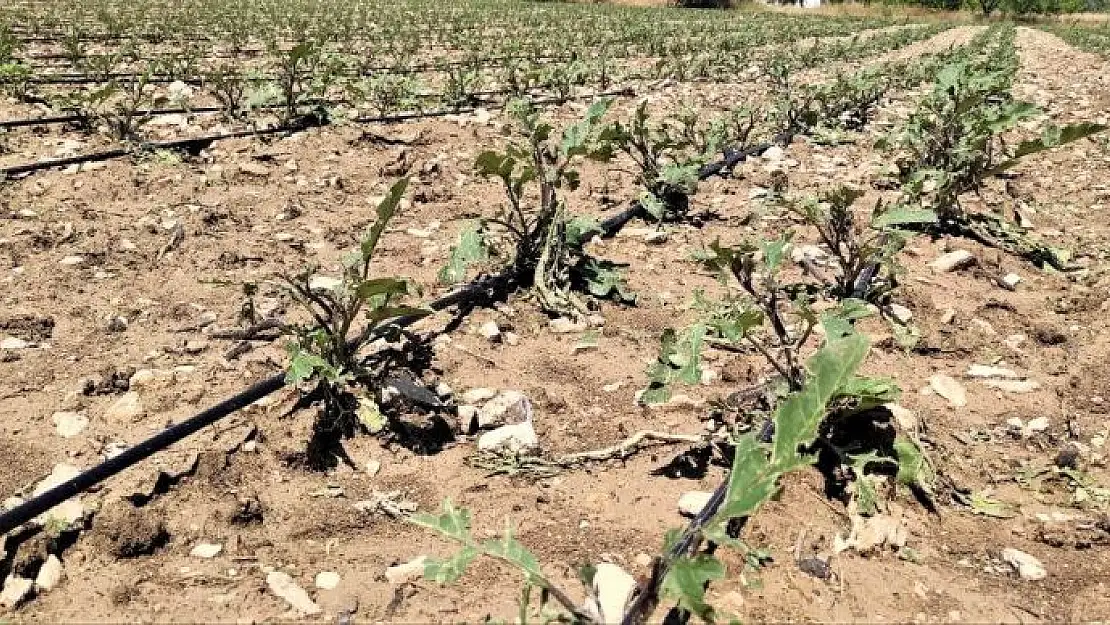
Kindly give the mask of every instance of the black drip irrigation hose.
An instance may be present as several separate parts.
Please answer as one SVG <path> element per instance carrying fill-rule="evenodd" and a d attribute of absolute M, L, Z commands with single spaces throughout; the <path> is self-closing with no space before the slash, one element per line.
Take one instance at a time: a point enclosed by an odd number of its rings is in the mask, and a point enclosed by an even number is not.
<path fill-rule="evenodd" d="M 325 125 L 322 120 L 309 116 L 299 123 L 260 129 L 246 130 L 182 139 L 140 143 L 136 148 L 119 148 L 77 156 L 50 159 L 0 168 L 0 179 L 20 176 L 47 169 L 89 162 L 106 161 L 152 150 L 185 150 L 195 154 L 214 142 L 227 139 L 295 132 Z M 474 112 L 480 107 L 472 107 L 408 113 L 389 116 L 361 117 L 348 120 L 354 123 L 397 123 L 416 119 L 442 117 L 456 114 Z M 574 97 L 537 99 L 534 104 L 556 104 L 576 99 L 635 95 L 630 88 Z M 504 101 L 487 105 L 486 109 L 499 109 L 507 105 Z"/>
<path fill-rule="evenodd" d="M 47 511 L 211 424 L 277 391 L 286 385 L 285 373 L 280 373 L 265 379 L 187 420 L 170 427 L 115 456 L 83 472 L 69 480 L 0 514 L 0 537 L 30 521 Z M 471 301 L 491 300 L 514 284 L 517 279 L 512 274 L 481 277 L 471 284 L 430 303 L 427 307 L 438 312 Z M 373 335 L 380 336 L 389 328 L 410 326 L 422 317 L 397 318 L 386 327 L 380 328 Z"/>

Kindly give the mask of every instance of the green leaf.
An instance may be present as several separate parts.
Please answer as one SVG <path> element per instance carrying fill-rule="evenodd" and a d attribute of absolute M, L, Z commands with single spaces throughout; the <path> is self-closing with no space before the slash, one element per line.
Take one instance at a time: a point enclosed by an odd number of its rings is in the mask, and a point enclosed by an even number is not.
<path fill-rule="evenodd" d="M 473 263 L 485 261 L 489 256 L 489 251 L 485 240 L 480 231 L 480 223 L 472 222 L 461 231 L 458 242 L 451 250 L 451 254 L 448 263 L 438 272 L 438 280 L 443 284 L 448 285 L 457 283 L 465 279 L 468 267 Z"/>
<path fill-rule="evenodd" d="M 568 246 L 574 248 L 580 248 L 596 235 L 601 234 L 600 224 L 596 218 L 589 216 L 576 216 L 566 221 L 565 226 L 565 239 Z"/>
<path fill-rule="evenodd" d="M 878 229 L 914 224 L 921 224 L 936 223 L 938 219 L 937 215 L 933 210 L 901 208 L 894 208 L 883 213 L 872 221 L 872 227 Z"/>
<path fill-rule="evenodd" d="M 785 399 L 774 412 L 776 434 L 772 451 L 772 463 L 776 465 L 783 463 L 787 466 L 801 461 L 798 450 L 799 446 L 811 443 L 815 438 L 829 402 L 842 387 L 853 378 L 869 349 L 868 339 L 861 334 L 854 334 L 829 342 L 808 361 L 809 376 L 803 389 Z"/>
<path fill-rule="evenodd" d="M 643 191 L 638 198 L 641 205 L 648 214 L 655 220 L 660 221 L 664 219 L 666 212 L 666 205 L 654 195 L 648 191 Z"/>
<path fill-rule="evenodd" d="M 424 577 L 429 580 L 441 584 L 453 583 L 461 578 L 469 565 L 481 553 L 473 546 L 464 546 L 461 550 L 445 560 L 428 558 L 424 564 Z"/>
<path fill-rule="evenodd" d="M 973 492 L 968 503 L 974 512 L 981 515 L 996 518 L 1005 519 L 1012 518 L 1016 516 L 1008 504 L 998 500 L 983 492 Z"/>
<path fill-rule="evenodd" d="M 763 503 L 771 498 L 777 487 L 777 475 L 769 464 L 766 452 L 753 434 L 747 434 L 737 440 L 727 493 L 720 509 L 714 516 L 711 525 L 723 528 L 730 519 L 751 516 Z"/>
<path fill-rule="evenodd" d="M 418 513 L 409 517 L 409 521 L 414 524 L 431 530 L 459 542 L 468 543 L 472 540 L 470 532 L 471 515 L 468 509 L 462 508 L 457 508 L 449 498 L 441 504 L 440 513 L 436 515 L 425 513 Z"/>
<path fill-rule="evenodd" d="M 514 565 L 524 573 L 527 582 L 543 586 L 547 584 L 536 557 L 521 544 L 513 535 L 512 527 L 506 522 L 505 530 L 501 536 L 483 543 L 484 552 Z"/>
<path fill-rule="evenodd" d="M 318 373 L 325 373 L 333 371 L 332 367 L 321 357 L 303 349 L 295 344 L 289 347 L 291 359 L 289 367 L 286 373 L 286 384 L 297 385 L 313 377 Z"/>
<path fill-rule="evenodd" d="M 403 177 L 391 186 L 389 191 L 379 204 L 376 211 L 377 219 L 368 233 L 361 242 L 360 249 L 363 259 L 367 262 L 372 259 L 381 236 L 390 220 L 396 214 L 396 210 L 409 182 L 409 177 Z"/>
<path fill-rule="evenodd" d="M 932 492 L 936 478 L 936 473 L 924 452 L 916 440 L 903 436 L 898 436 L 893 443 L 894 451 L 897 458 L 898 468 L 896 478 L 899 483 L 909 486 L 916 486 L 928 493 Z"/>
<path fill-rule="evenodd" d="M 609 299 L 630 305 L 636 303 L 636 296 L 629 288 L 624 276 L 624 267 L 612 262 L 585 256 L 581 262 L 573 270 L 574 277 L 584 283 L 590 294 L 598 298 Z"/>
<path fill-rule="evenodd" d="M 409 284 L 406 280 L 394 278 L 377 278 L 363 281 L 356 286 L 355 291 L 356 296 L 361 300 L 365 301 L 378 296 L 383 296 L 404 295 L 409 293 Z"/>
<path fill-rule="evenodd" d="M 389 306 L 372 309 L 367 311 L 366 316 L 368 322 L 371 326 L 375 326 L 385 321 L 392 319 L 406 317 L 412 317 L 421 318 L 432 314 L 435 312 L 429 309 L 407 306 Z"/>
<path fill-rule="evenodd" d="M 1066 126 L 1062 128 L 1051 126 L 1046 129 L 1040 138 L 1022 142 L 1008 158 L 991 169 L 988 173 L 997 174 L 1009 169 L 1026 156 L 1037 153 L 1088 137 L 1106 130 L 1109 126 L 1093 123 L 1080 123 Z"/>
<path fill-rule="evenodd" d="M 679 607 L 688 611 L 707 622 L 712 623 L 714 619 L 714 612 L 712 607 L 705 602 L 705 585 L 710 581 L 724 578 L 726 571 L 724 565 L 712 555 L 701 554 L 694 557 L 683 556 L 675 560 L 663 581 L 660 590 L 663 595 L 676 601 Z"/>

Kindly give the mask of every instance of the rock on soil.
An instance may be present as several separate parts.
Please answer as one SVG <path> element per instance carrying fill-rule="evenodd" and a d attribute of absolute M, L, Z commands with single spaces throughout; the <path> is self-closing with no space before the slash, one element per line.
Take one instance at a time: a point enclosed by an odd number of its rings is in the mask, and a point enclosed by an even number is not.
<path fill-rule="evenodd" d="M 318 589 L 327 590 L 333 590 L 339 585 L 341 578 L 338 573 L 330 571 L 324 571 L 317 574 L 314 580 L 314 584 Z"/>
<path fill-rule="evenodd" d="M 422 578 L 424 574 L 425 564 L 427 557 L 422 555 L 408 562 L 392 566 L 386 569 L 385 574 L 385 578 L 392 584 L 397 585 L 414 582 Z"/>
<path fill-rule="evenodd" d="M 84 507 L 79 498 L 74 497 L 56 506 L 39 517 L 40 522 L 45 523 L 52 518 L 57 519 L 68 525 L 75 522 L 84 515 Z M 38 496 L 67 481 L 77 476 L 80 472 L 79 468 L 66 464 L 58 464 L 53 469 L 51 474 L 38 483 L 33 491 L 31 496 Z"/>
<path fill-rule="evenodd" d="M 104 415 L 105 420 L 110 421 L 133 421 L 143 414 L 143 407 L 139 396 L 137 392 L 132 391 L 126 393 L 114 402 L 107 410 Z"/>
<path fill-rule="evenodd" d="M 76 412 L 57 412 L 52 415 L 52 420 L 58 435 L 64 438 L 71 438 L 78 435 L 89 425 L 89 418 L 83 414 Z"/>
<path fill-rule="evenodd" d="M 954 407 L 963 407 L 967 405 L 967 399 L 966 392 L 962 385 L 952 377 L 942 374 L 935 374 L 929 379 L 930 386 L 936 393 L 945 399 Z"/>
<path fill-rule="evenodd" d="M 509 424 L 519 424 L 532 419 L 533 411 L 529 399 L 522 393 L 512 390 L 507 390 L 501 392 L 482 407 L 477 413 L 477 426 L 482 429 Z"/>
<path fill-rule="evenodd" d="M 680 496 L 678 503 L 678 508 L 681 514 L 690 517 L 695 517 L 701 512 L 712 497 L 712 493 L 703 491 L 688 491 Z"/>
<path fill-rule="evenodd" d="M 1002 550 L 1001 555 L 1002 559 L 1013 567 L 1018 573 L 1021 578 L 1028 581 L 1035 581 L 1043 579 L 1047 576 L 1047 571 L 1039 560 L 1035 557 L 1029 554 L 1013 548 L 1007 548 Z"/>
<path fill-rule="evenodd" d="M 969 252 L 965 250 L 956 250 L 941 255 L 933 261 L 930 265 L 936 272 L 941 273 L 950 272 L 970 266 L 975 263 L 975 257 Z"/>
<path fill-rule="evenodd" d="M 480 451 L 506 451 L 512 453 L 524 453 L 538 450 L 540 446 L 539 440 L 530 420 L 519 424 L 502 426 L 483 435 L 478 440 L 477 446 Z"/>
<path fill-rule="evenodd" d="M 190 552 L 190 556 L 206 559 L 215 558 L 223 549 L 223 545 L 212 543 L 198 543 Z"/>
<path fill-rule="evenodd" d="M 611 563 L 602 562 L 597 565 L 592 582 L 592 593 L 586 605 L 586 610 L 597 623 L 620 623 L 627 604 L 637 586 L 636 580 L 619 566 Z"/>
<path fill-rule="evenodd" d="M 14 576 L 8 576 L 4 582 L 3 590 L 0 593 L 0 607 L 9 608 L 9 609 L 17 607 L 29 599 L 33 593 L 34 585 L 33 581 L 25 578 Z"/>
<path fill-rule="evenodd" d="M 295 610 L 301 614 L 307 616 L 319 614 L 322 609 L 313 601 L 305 590 L 294 582 L 288 574 L 279 571 L 275 571 L 268 574 L 266 580 L 268 586 L 273 593 L 285 601 Z"/>
<path fill-rule="evenodd" d="M 50 554 L 40 568 L 34 583 L 36 590 L 40 592 L 47 592 L 55 588 L 61 581 L 63 574 L 63 570 L 62 563 L 56 555 Z"/>

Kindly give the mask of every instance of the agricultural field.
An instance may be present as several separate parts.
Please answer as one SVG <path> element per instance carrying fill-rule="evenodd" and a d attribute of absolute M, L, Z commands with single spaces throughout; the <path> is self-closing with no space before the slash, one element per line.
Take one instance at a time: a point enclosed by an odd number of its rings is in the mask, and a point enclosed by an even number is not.
<path fill-rule="evenodd" d="M 155 0 L 22 0 L 0 7 L 0 619 L 6 621 L 586 622 L 1105 622 L 1110 614 L 1110 315 L 1110 33 L 1105 26 L 820 15 L 752 9 L 725 11 L 511 0 Z"/>

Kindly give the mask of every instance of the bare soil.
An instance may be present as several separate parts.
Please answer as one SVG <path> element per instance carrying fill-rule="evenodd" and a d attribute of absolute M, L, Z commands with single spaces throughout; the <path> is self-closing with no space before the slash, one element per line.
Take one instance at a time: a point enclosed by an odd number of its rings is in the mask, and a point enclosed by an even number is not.
<path fill-rule="evenodd" d="M 287 359 L 280 343 L 260 344 L 234 360 L 223 356 L 234 343 L 210 337 L 200 321 L 211 312 L 220 328 L 238 325 L 247 285 L 257 285 L 256 306 L 283 307 L 272 276 L 312 263 L 332 272 L 373 217 L 373 205 L 398 175 L 414 174 L 405 208 L 383 241 L 380 272 L 413 278 L 430 297 L 442 292 L 435 275 L 466 220 L 495 213 L 504 200 L 497 185 L 472 174 L 478 150 L 501 142 L 501 115 L 486 123 L 470 115 L 384 127 L 319 129 L 272 141 L 249 139 L 220 142 L 197 160 L 155 158 L 43 173 L 10 184 L 0 197 L 0 337 L 18 337 L 35 347 L 0 351 L 0 497 L 26 495 L 57 463 L 86 467 L 280 370 Z M 710 587 L 715 604 L 746 621 L 1104 622 L 1110 614 L 1110 539 L 1106 503 L 1089 494 L 1110 485 L 1106 443 L 1110 430 L 1107 246 L 1110 241 L 1110 153 L 1105 142 L 1084 140 L 1023 163 L 1011 183 L 1017 199 L 993 187 L 971 207 L 1031 210 L 1036 235 L 1072 251 L 1086 270 L 1078 276 L 1049 273 L 970 241 L 915 239 L 904 257 L 907 287 L 899 296 L 924 333 L 921 349 L 900 351 L 880 323 L 865 326 L 876 342 L 865 371 L 896 378 L 941 476 L 936 514 L 904 494 L 887 511 L 906 528 L 911 552 L 833 555 L 828 581 L 806 575 L 795 563 L 800 554 L 832 555 L 833 538 L 850 530 L 844 502 L 827 499 L 821 474 L 802 471 L 745 527 L 745 540 L 774 557 L 763 569 L 745 571 L 738 554 L 723 551 L 733 574 Z M 287 389 L 214 425 L 82 496 L 90 516 L 87 529 L 61 552 L 66 576 L 61 585 L 6 616 L 19 621 L 280 621 L 298 617 L 265 586 L 268 571 L 285 571 L 314 597 L 328 622 L 345 615 L 371 622 L 474 621 L 515 616 L 520 574 L 480 561 L 459 586 L 441 587 L 423 580 L 395 586 L 384 578 L 386 568 L 421 555 L 446 555 L 452 547 L 420 529 L 354 504 L 385 494 L 432 511 L 447 497 L 472 510 L 478 536 L 501 528 L 507 517 L 553 577 L 573 588 L 576 565 L 612 561 L 637 575 L 649 573 L 637 555 L 658 553 L 666 530 L 684 524 L 675 503 L 686 490 L 712 490 L 724 475 L 720 466 L 693 480 L 651 475 L 684 448 L 658 446 L 627 459 L 562 472 L 552 477 L 493 476 L 464 462 L 476 449 L 467 435 L 442 445 L 390 443 L 364 435 L 343 442 L 352 464 L 315 472 L 301 463 L 315 414 L 291 410 L 296 392 Z M 628 235 L 595 246 L 599 256 L 630 264 L 630 285 L 640 296 L 637 307 L 607 306 L 597 350 L 574 350 L 578 335 L 551 334 L 532 300 L 516 296 L 496 310 L 478 310 L 437 347 L 430 375 L 460 392 L 477 387 L 520 390 L 533 399 L 543 451 L 551 455 L 606 447 L 639 430 L 705 433 L 706 407 L 645 409 L 634 402 L 662 330 L 695 319 L 688 305 L 697 289 L 718 292 L 716 278 L 698 270 L 690 253 L 718 238 L 729 243 L 790 227 L 750 192 L 768 183 L 770 164 L 754 158 L 732 179 L 707 181 L 695 198 L 695 211 L 716 213 L 701 227 L 676 227 L 662 246 Z M 1014 93 L 1043 107 L 1053 121 L 1104 121 L 1110 108 L 1110 63 L 1039 31 L 1021 28 L 1017 40 L 1022 62 Z M 869 186 L 886 162 L 872 142 L 914 107 L 915 91 L 897 95 L 855 143 L 830 148 L 799 140 L 787 148 L 789 191 L 800 197 L 840 182 Z M 583 188 L 569 199 L 577 212 L 607 214 L 633 197 L 631 178 L 618 167 L 586 165 Z M 716 381 L 681 390 L 699 402 L 725 396 L 761 375 L 766 364 L 751 356 L 709 352 Z M 1005 392 L 962 377 L 972 363 L 1015 368 L 1041 385 L 1025 395 Z M 1064 478 L 1019 479 L 1071 447 L 1091 485 L 1085 502 Z M 53 152 L 64 140 L 88 141 L 80 134 L 56 128 L 9 138 L 24 156 Z M 1023 581 L 999 557 L 1005 547 L 1035 555 L 1049 572 L 1043 581 Z M 955 494 L 986 491 L 1007 505 L 1009 519 L 980 515 L 954 502 Z M 959 273 L 935 274 L 926 264 L 948 249 L 969 249 L 980 262 Z M 962 380 L 969 404 L 958 409 L 927 389 L 935 372 Z M 55 433 L 54 413 L 82 412 L 91 423 L 72 439 Z M 728 94 L 708 85 L 678 85 L 655 102 L 679 102 L 696 90 L 709 102 Z M 490 319 L 521 337 L 517 345 L 491 344 L 475 331 Z M 1047 417 L 1047 430 L 1022 434 L 1006 423 Z M 337 571 L 342 580 L 333 591 L 313 588 L 320 571 Z M 219 543 L 223 551 L 209 560 L 189 555 L 198 542 Z M 969 28 L 913 48 L 918 53 L 970 35 Z M 135 389 L 125 383 L 140 368 L 162 372 Z M 1015 291 L 1002 289 L 995 279 L 1013 271 L 1023 278 Z M 138 399 L 137 411 L 109 410 L 122 399 Z M 570 104 L 551 113 L 571 120 L 582 107 Z M 624 99 L 617 114 L 626 114 L 636 103 Z M 442 317 L 416 327 L 439 328 Z"/>

